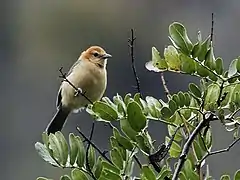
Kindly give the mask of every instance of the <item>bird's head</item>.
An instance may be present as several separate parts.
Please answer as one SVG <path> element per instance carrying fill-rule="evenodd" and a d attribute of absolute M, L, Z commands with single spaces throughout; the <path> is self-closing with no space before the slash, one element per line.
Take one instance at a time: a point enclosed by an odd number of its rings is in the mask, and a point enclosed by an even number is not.
<path fill-rule="evenodd" d="M 106 53 L 104 49 L 98 46 L 92 46 L 89 48 L 81 54 L 81 59 L 90 61 L 91 62 L 102 68 L 105 68 L 107 63 L 107 59 L 113 57 L 110 54 Z"/>

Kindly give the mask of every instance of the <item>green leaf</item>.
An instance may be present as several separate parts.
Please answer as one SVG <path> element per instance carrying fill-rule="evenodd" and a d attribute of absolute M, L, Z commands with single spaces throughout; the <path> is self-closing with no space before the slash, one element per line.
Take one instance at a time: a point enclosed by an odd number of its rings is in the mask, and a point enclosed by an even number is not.
<path fill-rule="evenodd" d="M 204 136 L 204 140 L 206 145 L 208 149 L 211 148 L 212 144 L 212 134 L 211 129 L 208 129 L 206 135 Z"/>
<path fill-rule="evenodd" d="M 184 94 L 185 98 L 185 106 L 187 106 L 187 108 L 190 104 L 191 97 L 190 97 L 189 93 L 185 92 Z"/>
<path fill-rule="evenodd" d="M 61 180 L 71 180 L 71 178 L 67 175 L 63 175 L 65 176 L 61 176 L 60 179 Z"/>
<path fill-rule="evenodd" d="M 124 99 L 124 103 L 127 104 L 131 101 L 132 101 L 131 94 L 129 93 L 125 95 Z"/>
<path fill-rule="evenodd" d="M 147 62 L 145 65 L 145 66 L 149 71 L 153 71 L 158 72 L 166 70 L 168 66 L 167 65 L 166 61 L 160 57 L 160 54 L 158 50 L 154 47 L 152 47 L 152 61 Z"/>
<path fill-rule="evenodd" d="M 54 158 L 61 164 L 63 163 L 63 153 L 61 147 L 61 145 L 58 139 L 57 138 L 54 134 L 50 134 L 49 137 L 49 148 L 52 150 Z"/>
<path fill-rule="evenodd" d="M 169 125 L 168 126 L 168 132 L 170 137 L 172 137 L 175 133 L 174 141 L 178 141 L 177 142 L 181 141 L 183 137 L 181 133 L 181 131 L 177 131 L 177 132 L 175 135 L 176 127 Z"/>
<path fill-rule="evenodd" d="M 92 109 L 97 115 L 98 116 L 102 119 L 101 120 L 109 122 L 109 121 L 113 121 L 118 119 L 118 115 L 114 108 L 113 108 L 109 105 L 106 103 L 99 101 L 98 101 L 93 104 Z"/>
<path fill-rule="evenodd" d="M 218 79 L 218 77 L 213 73 L 209 71 L 209 79 L 213 81 L 217 81 Z"/>
<path fill-rule="evenodd" d="M 163 107 L 161 110 L 161 112 L 162 116 L 166 119 L 170 118 L 174 113 L 167 107 Z"/>
<path fill-rule="evenodd" d="M 103 169 L 103 170 L 99 179 L 100 180 L 122 180 L 120 176 L 117 174 L 113 172 L 108 169 Z"/>
<path fill-rule="evenodd" d="M 61 152 L 62 165 L 65 165 L 67 163 L 68 155 L 68 145 L 66 140 L 63 135 L 60 131 L 59 131 L 55 133 L 55 135 L 57 138 L 60 144 L 60 150 L 61 148 L 60 154 Z"/>
<path fill-rule="evenodd" d="M 235 172 L 234 176 L 234 180 L 239 180 L 240 178 L 240 168 L 239 170 Z"/>
<path fill-rule="evenodd" d="M 164 56 L 166 61 L 168 65 L 168 67 L 170 70 L 179 71 L 181 66 L 181 62 L 179 56 L 179 55 L 175 47 L 173 46 L 168 46 L 168 47 L 164 49 Z"/>
<path fill-rule="evenodd" d="M 180 104 L 180 100 L 177 94 L 173 94 L 172 96 L 172 100 L 174 100 L 178 106 L 179 102 Z"/>
<path fill-rule="evenodd" d="M 162 106 L 162 104 L 156 99 L 150 96 L 147 96 L 146 99 L 147 105 L 150 113 L 152 117 L 160 118 L 161 114 L 160 115 L 160 110 Z"/>
<path fill-rule="evenodd" d="M 103 167 L 102 164 L 102 158 L 99 156 L 96 163 L 94 167 L 94 174 L 97 179 L 99 178 Z"/>
<path fill-rule="evenodd" d="M 228 77 L 231 77 L 237 73 L 237 67 L 238 59 L 234 59 L 231 63 L 229 67 L 228 73 Z"/>
<path fill-rule="evenodd" d="M 240 88 L 240 84 L 236 84 L 234 88 L 233 89 L 231 97 L 231 101 L 236 102 L 234 103 L 239 104 L 240 102 L 239 103 L 240 95 L 239 97 Z"/>
<path fill-rule="evenodd" d="M 214 108 L 215 110 L 216 106 L 216 103 L 218 99 L 220 93 L 220 89 L 219 85 L 215 84 L 210 84 L 208 87 L 205 98 L 205 104 L 204 106 L 206 110 L 214 110 L 211 108 Z"/>
<path fill-rule="evenodd" d="M 73 169 L 71 173 L 72 179 L 73 180 L 88 180 L 88 178 L 85 174 L 84 172 L 80 171 L 81 170 L 74 168 L 76 169 Z"/>
<path fill-rule="evenodd" d="M 126 149 L 130 150 L 130 152 L 133 148 L 133 146 L 131 142 L 126 138 L 120 134 L 117 128 L 113 128 L 113 133 L 118 143 Z"/>
<path fill-rule="evenodd" d="M 187 35 L 187 32 L 184 26 L 181 24 L 177 22 L 173 22 L 169 27 L 169 32 L 171 39 L 178 48 L 183 52 L 189 55 L 192 50 L 193 46 L 190 40 Z"/>
<path fill-rule="evenodd" d="M 147 180 L 156 180 L 156 177 L 153 171 L 150 167 L 151 166 L 145 165 L 143 165 L 141 171 L 141 176 L 145 177 Z"/>
<path fill-rule="evenodd" d="M 229 175 L 222 175 L 220 179 L 221 180 L 231 180 Z"/>
<path fill-rule="evenodd" d="M 110 156 L 113 163 L 113 164 L 121 170 L 123 169 L 123 160 L 117 148 L 115 148 L 110 151 Z"/>
<path fill-rule="evenodd" d="M 124 116 L 125 116 L 126 112 L 126 106 L 122 98 L 122 97 L 117 94 L 117 95 L 113 97 L 113 100 L 116 105 L 117 105 L 117 108 L 118 112 Z"/>
<path fill-rule="evenodd" d="M 125 160 L 126 162 L 126 157 L 127 159 L 126 154 L 126 149 L 121 145 L 120 145 L 115 137 L 111 136 L 110 139 L 111 147 L 113 148 L 117 148 L 119 151 L 124 161 Z"/>
<path fill-rule="evenodd" d="M 212 70 L 215 70 L 216 64 L 215 63 L 215 59 L 213 51 L 213 50 L 212 46 L 208 51 L 206 55 L 206 60 L 205 58 L 204 64 Z"/>
<path fill-rule="evenodd" d="M 224 71 L 223 66 L 223 60 L 219 57 L 218 57 L 215 62 L 216 65 L 215 70 L 217 73 L 217 74 L 222 75 L 223 73 L 223 69 Z"/>
<path fill-rule="evenodd" d="M 193 142 L 193 144 L 194 150 L 196 154 L 198 160 L 199 160 L 203 157 L 203 153 L 200 146 L 196 140 Z"/>
<path fill-rule="evenodd" d="M 43 143 L 47 146 L 49 145 L 49 138 L 47 132 L 43 132 L 42 135 L 42 139 Z"/>
<path fill-rule="evenodd" d="M 190 160 L 188 159 L 187 159 L 184 164 L 183 171 L 184 169 L 185 174 L 188 179 L 192 179 L 193 178 L 192 175 L 194 171 L 193 170 L 192 164 Z"/>
<path fill-rule="evenodd" d="M 173 141 L 171 147 L 169 151 L 170 155 L 170 157 L 176 158 L 180 155 L 181 151 L 181 149 L 180 145 L 177 144 L 177 143 Z M 169 143 L 170 139 L 169 137 L 166 137 L 166 143 Z"/>
<path fill-rule="evenodd" d="M 72 133 L 70 133 L 69 136 L 70 154 L 70 164 L 73 165 L 74 165 L 74 164 L 76 161 L 77 156 L 78 152 L 78 147 L 75 135 Z"/>
<path fill-rule="evenodd" d="M 221 105 L 222 106 L 227 106 L 231 99 L 232 95 L 234 89 L 233 86 L 228 86 L 223 89 L 221 100 L 222 98 Z"/>
<path fill-rule="evenodd" d="M 192 54 L 193 58 L 194 58 L 198 57 L 201 51 L 201 46 L 200 42 L 197 42 L 193 47 Z"/>
<path fill-rule="evenodd" d="M 59 167 L 58 163 L 55 163 L 57 162 L 53 159 L 48 151 L 47 147 L 41 143 L 39 142 L 38 141 L 35 145 L 35 148 L 37 152 L 41 157 L 43 160 L 55 166 Z"/>
<path fill-rule="evenodd" d="M 163 180 L 167 177 L 171 175 L 171 170 L 165 165 L 164 165 L 161 170 L 157 177 L 157 180 Z"/>
<path fill-rule="evenodd" d="M 142 152 L 146 155 L 149 155 L 150 153 L 150 148 L 148 147 L 146 142 L 145 141 L 144 137 L 142 135 L 138 135 L 137 134 L 136 139 L 138 146 Z"/>
<path fill-rule="evenodd" d="M 50 180 L 50 179 L 43 177 L 38 177 L 37 180 Z"/>
<path fill-rule="evenodd" d="M 146 121 L 147 121 L 145 116 L 144 115 L 140 106 L 134 101 L 130 102 L 127 106 L 127 119 L 129 123 L 133 130 L 137 131 L 135 132 L 140 132 L 142 130 L 146 127 Z"/>
<path fill-rule="evenodd" d="M 180 54 L 181 66 L 181 71 L 186 73 L 189 74 L 193 74 L 196 70 L 195 61 L 193 59 L 182 53 Z"/>
<path fill-rule="evenodd" d="M 133 172 L 134 166 L 134 162 L 132 158 L 133 157 L 129 157 L 128 162 L 126 165 L 125 170 L 125 175 L 127 176 L 131 176 Z"/>
<path fill-rule="evenodd" d="M 191 91 L 193 94 L 194 95 L 198 98 L 201 98 L 201 92 L 199 88 L 196 84 L 192 83 L 190 83 L 189 86 L 190 93 Z"/>
<path fill-rule="evenodd" d="M 186 176 L 182 170 L 179 174 L 179 176 L 180 180 L 189 180 Z"/>
<path fill-rule="evenodd" d="M 186 104 L 185 97 L 183 93 L 184 92 L 179 91 L 178 94 L 179 100 L 180 100 L 178 105 L 181 107 L 182 107 Z"/>
<path fill-rule="evenodd" d="M 91 169 L 92 169 L 95 163 L 96 159 L 95 149 L 94 149 L 92 145 L 90 145 L 88 153 L 88 162 Z"/>
<path fill-rule="evenodd" d="M 105 103 L 112 107 L 115 107 L 115 104 L 107 97 L 102 97 L 102 99 L 101 100 Z M 114 97 L 115 97 L 115 96 L 114 95 Z"/>
<path fill-rule="evenodd" d="M 210 38 L 211 40 L 210 34 L 206 39 L 201 45 L 201 50 L 199 54 L 198 55 L 198 59 L 201 61 L 205 60 L 206 54 L 208 50 L 210 47 Z"/>
<path fill-rule="evenodd" d="M 85 150 L 84 145 L 80 137 L 78 136 L 76 136 L 76 142 L 78 146 L 78 151 L 77 164 L 79 167 L 83 167 L 84 166 L 85 156 Z"/>
<path fill-rule="evenodd" d="M 120 170 L 118 168 L 104 160 L 102 162 L 103 170 L 106 169 L 114 173 L 119 174 L 120 174 Z"/>
<path fill-rule="evenodd" d="M 178 107 L 175 101 L 171 99 L 169 102 L 169 109 L 172 111 L 170 112 L 175 112 L 178 108 Z"/>
<path fill-rule="evenodd" d="M 136 138 L 137 132 L 132 129 L 127 119 L 124 118 L 120 120 L 120 126 L 123 133 L 129 138 L 134 141 L 136 141 Z"/>
<path fill-rule="evenodd" d="M 195 63 L 197 71 L 197 74 L 202 77 L 207 77 L 208 76 L 210 72 L 200 64 L 196 63 Z"/>

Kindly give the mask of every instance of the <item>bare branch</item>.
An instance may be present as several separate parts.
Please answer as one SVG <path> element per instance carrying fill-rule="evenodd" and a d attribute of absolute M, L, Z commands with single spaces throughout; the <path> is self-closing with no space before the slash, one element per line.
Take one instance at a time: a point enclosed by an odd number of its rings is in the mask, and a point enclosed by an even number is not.
<path fill-rule="evenodd" d="M 132 68 L 136 82 L 136 87 L 139 94 L 140 92 L 141 98 L 142 96 L 140 86 L 140 81 L 138 76 L 137 73 L 135 65 L 134 49 L 134 43 L 136 39 L 135 34 L 134 36 L 134 31 L 135 30 L 131 29 L 131 36 L 128 40 L 128 44 L 130 49 L 131 62 Z"/>
<path fill-rule="evenodd" d="M 90 139 L 85 136 L 83 132 L 82 133 L 79 127 L 77 127 L 77 130 L 80 134 L 89 144 L 93 146 L 93 148 L 95 148 L 101 156 L 105 159 L 110 163 L 113 164 L 110 159 L 106 156 L 106 152 L 104 151 L 102 152 Z"/>
<path fill-rule="evenodd" d="M 224 149 L 218 150 L 211 152 L 207 152 L 207 154 L 203 156 L 201 160 L 199 160 L 199 163 L 198 161 L 197 166 L 200 166 L 203 161 L 208 157 L 212 155 L 218 154 L 222 153 L 227 152 L 237 143 L 240 141 L 240 137 L 239 137 L 233 141 L 228 147 Z"/>
<path fill-rule="evenodd" d="M 163 87 L 166 95 L 168 99 L 169 100 L 171 96 L 171 95 L 166 83 L 163 72 L 160 73 L 160 74 Z"/>
<path fill-rule="evenodd" d="M 178 161 L 177 166 L 174 172 L 172 180 L 177 180 L 180 172 L 186 160 L 190 147 L 192 144 L 195 138 L 204 127 L 211 121 L 215 120 L 215 116 L 214 114 L 210 112 L 206 112 L 203 117 L 203 119 L 197 126 L 193 131 L 184 145 L 183 149 Z"/>
<path fill-rule="evenodd" d="M 89 174 L 90 173 L 92 178 L 95 180 L 97 180 L 97 179 L 93 173 L 90 166 L 89 161 L 89 156 L 88 158 L 89 154 L 90 144 L 88 140 L 88 143 L 86 151 L 86 168 L 88 172 L 89 170 Z M 95 125 L 94 121 L 93 121 L 91 130 L 89 138 L 90 142 L 92 139 L 93 134 Z"/>
<path fill-rule="evenodd" d="M 214 13 L 212 13 L 211 20 L 211 33 L 210 37 L 211 45 L 212 45 L 213 40 L 213 36 L 214 28 L 213 30 L 214 26 Z"/>

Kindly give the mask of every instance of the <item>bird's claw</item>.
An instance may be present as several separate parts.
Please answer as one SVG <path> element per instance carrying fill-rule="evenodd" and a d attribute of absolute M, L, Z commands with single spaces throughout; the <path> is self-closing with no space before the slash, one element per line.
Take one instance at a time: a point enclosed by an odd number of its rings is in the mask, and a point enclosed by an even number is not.
<path fill-rule="evenodd" d="M 82 89 L 81 88 L 77 88 L 77 89 L 74 95 L 75 97 L 78 96 L 78 95 L 83 93 Z"/>

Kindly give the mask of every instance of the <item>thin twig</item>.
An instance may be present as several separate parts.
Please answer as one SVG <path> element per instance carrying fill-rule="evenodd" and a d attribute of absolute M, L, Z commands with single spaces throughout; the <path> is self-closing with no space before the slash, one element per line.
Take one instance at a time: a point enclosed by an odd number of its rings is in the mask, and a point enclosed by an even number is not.
<path fill-rule="evenodd" d="M 83 96 L 86 100 L 88 100 L 90 104 L 94 104 L 93 103 L 86 95 L 85 96 L 86 92 L 82 92 L 82 90 L 81 89 L 76 87 L 73 83 L 68 80 L 66 75 L 68 74 L 62 72 L 63 68 L 62 66 L 59 70 L 59 71 L 61 74 L 59 77 L 63 79 L 65 81 L 71 86 L 72 86 L 75 91 L 75 96 L 78 96 L 79 94 Z"/>
<path fill-rule="evenodd" d="M 145 117 L 149 120 L 152 120 L 161 122 L 161 123 L 175 127 L 177 127 L 177 125 L 173 123 L 166 121 L 162 120 L 162 119 L 149 116 Z"/>
<path fill-rule="evenodd" d="M 208 157 L 212 155 L 218 154 L 222 153 L 227 152 L 239 141 L 240 141 L 240 137 L 239 137 L 233 141 L 228 147 L 224 149 L 218 150 L 211 152 L 206 152 L 208 153 L 204 155 L 201 160 L 198 161 L 200 162 L 196 163 L 200 166 L 203 161 Z"/>
<path fill-rule="evenodd" d="M 89 141 L 87 146 L 86 153 L 86 167 L 89 172 L 90 173 L 92 178 L 95 180 L 97 180 L 97 179 L 93 173 L 89 163 L 89 156 L 88 158 L 89 154 L 90 145 Z M 95 125 L 94 121 L 93 121 L 91 130 L 89 138 L 90 141 L 92 141 L 92 138 L 94 130 Z"/>
<path fill-rule="evenodd" d="M 211 28 L 210 41 L 212 46 L 213 39 L 213 35 L 214 29 L 213 30 L 214 26 L 214 13 L 212 13 L 211 20 Z"/>
<path fill-rule="evenodd" d="M 197 126 L 193 131 L 184 145 L 183 149 L 178 161 L 177 166 L 174 172 L 172 180 L 177 180 L 180 172 L 186 160 L 186 158 L 190 149 L 190 147 L 192 144 L 195 138 L 199 133 L 209 122 L 214 120 L 215 119 L 214 116 L 216 115 L 212 114 L 214 113 L 208 112 L 204 115 L 203 119 Z"/>
<path fill-rule="evenodd" d="M 133 156 L 133 157 L 136 162 L 141 170 L 142 166 L 142 165 L 140 161 L 136 155 Z"/>
<path fill-rule="evenodd" d="M 158 162 L 162 162 L 160 161 L 165 158 L 168 153 L 168 152 L 170 149 L 176 135 L 178 131 L 183 125 L 183 124 L 181 125 L 176 128 L 174 133 L 170 139 L 167 145 L 163 144 L 160 147 L 158 151 L 153 154 L 149 155 L 149 157 L 148 157 L 150 162 L 155 170 L 156 171 L 159 173 L 161 171 L 161 167 L 158 164 Z"/>
<path fill-rule="evenodd" d="M 77 130 L 80 134 L 85 140 L 86 141 L 91 145 L 92 145 L 94 149 L 96 149 L 100 155 L 110 163 L 113 164 L 111 160 L 107 157 L 105 151 L 102 152 L 91 140 L 84 135 L 84 132 L 83 134 L 78 126 L 77 129 Z"/>
<path fill-rule="evenodd" d="M 136 82 L 136 86 L 138 93 L 140 93 L 141 98 L 142 96 L 140 86 L 140 81 L 138 76 L 137 73 L 135 65 L 134 49 L 134 43 L 136 39 L 135 34 L 134 36 L 134 31 L 135 30 L 131 29 L 131 36 L 128 40 L 128 44 L 130 48 L 130 53 L 132 64 L 131 62 L 132 68 Z"/>
<path fill-rule="evenodd" d="M 160 74 L 163 87 L 166 95 L 168 99 L 169 100 L 171 96 L 171 95 L 166 83 L 163 72 L 160 73 Z"/>

